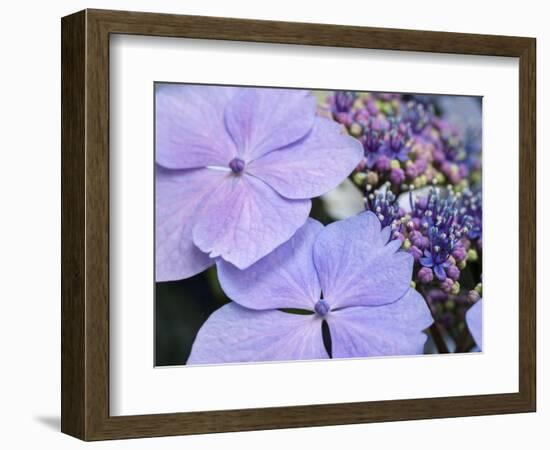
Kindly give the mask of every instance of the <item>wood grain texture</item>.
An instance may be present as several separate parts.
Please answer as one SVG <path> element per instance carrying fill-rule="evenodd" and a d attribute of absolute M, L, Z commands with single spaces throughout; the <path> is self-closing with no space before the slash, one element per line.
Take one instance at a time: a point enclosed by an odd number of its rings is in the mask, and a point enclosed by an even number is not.
<path fill-rule="evenodd" d="M 85 400 L 85 319 L 84 309 L 85 301 L 85 248 L 84 244 L 85 226 L 85 176 L 85 13 L 81 12 L 62 19 L 62 47 L 61 51 L 62 69 L 62 119 L 61 140 L 62 146 L 61 173 L 62 177 L 61 184 L 62 201 L 61 208 L 62 255 L 61 262 L 62 275 L 61 338 L 62 366 L 61 374 L 62 392 L 62 405 L 61 427 L 62 431 L 84 437 L 85 427 L 82 411 L 86 409 Z"/>
<path fill-rule="evenodd" d="M 536 279 L 535 178 L 536 163 L 535 144 L 535 39 L 529 38 L 309 24 L 113 11 L 87 10 L 62 18 L 62 431 L 85 440 L 111 439 L 329 425 L 535 411 L 536 401 L 535 283 Z M 520 196 L 520 320 L 519 392 L 508 394 L 404 400 L 238 410 L 113 417 L 109 416 L 109 90 L 109 37 L 111 33 L 342 47 L 519 57 L 520 65 Z"/>

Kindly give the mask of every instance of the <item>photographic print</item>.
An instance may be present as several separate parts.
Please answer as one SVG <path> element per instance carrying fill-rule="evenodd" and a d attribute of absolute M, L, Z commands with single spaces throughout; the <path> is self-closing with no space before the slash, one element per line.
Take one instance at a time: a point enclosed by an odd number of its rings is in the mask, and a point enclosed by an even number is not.
<path fill-rule="evenodd" d="M 482 98 L 472 96 L 206 85 L 156 82 L 155 89 L 155 366 L 170 366 L 404 356 L 482 351 Z"/>

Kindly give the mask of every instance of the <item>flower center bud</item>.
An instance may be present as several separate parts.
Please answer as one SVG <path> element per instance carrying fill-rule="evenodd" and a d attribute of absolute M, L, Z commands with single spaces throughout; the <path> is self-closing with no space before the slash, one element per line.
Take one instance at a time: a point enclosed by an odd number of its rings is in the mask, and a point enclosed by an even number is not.
<path fill-rule="evenodd" d="M 317 314 L 322 317 L 326 316 L 330 310 L 330 305 L 323 299 L 321 299 L 315 304 L 314 309 Z"/>
<path fill-rule="evenodd" d="M 233 173 L 238 174 L 239 174 L 243 171 L 245 166 L 245 162 L 241 159 L 237 157 L 236 157 L 229 162 L 229 166 Z"/>

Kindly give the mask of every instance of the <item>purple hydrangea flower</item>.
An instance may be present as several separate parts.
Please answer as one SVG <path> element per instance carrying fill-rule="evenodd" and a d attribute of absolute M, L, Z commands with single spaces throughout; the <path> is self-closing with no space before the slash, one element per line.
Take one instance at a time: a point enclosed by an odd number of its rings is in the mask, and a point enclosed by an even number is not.
<path fill-rule="evenodd" d="M 331 120 L 316 115 L 316 101 L 309 91 L 280 89 L 216 87 L 172 84 L 158 86 L 156 93 L 156 280 L 163 281 L 186 278 L 196 274 L 213 264 L 213 258 L 221 258 L 242 269 L 251 265 L 290 238 L 307 219 L 311 206 L 310 198 L 318 196 L 337 186 L 356 166 L 363 156 L 360 143 L 341 131 L 340 126 Z"/>
<path fill-rule="evenodd" d="M 411 127 L 409 123 L 403 122 L 399 122 L 393 118 L 389 121 L 390 125 L 389 129 L 386 133 L 385 140 L 385 149 L 387 156 L 391 159 L 396 159 L 402 162 L 409 160 L 409 152 L 411 151 L 409 139 L 411 135 L 410 131 Z"/>
<path fill-rule="evenodd" d="M 430 311 L 420 294 L 410 287 L 413 259 L 408 253 L 399 251 L 400 240 L 390 240 L 391 227 L 381 228 L 380 222 L 372 212 L 364 212 L 357 216 L 324 226 L 312 218 L 287 242 L 246 270 L 240 270 L 223 261 L 218 261 L 218 273 L 221 286 L 233 301 L 214 312 L 201 328 L 194 343 L 188 364 L 198 364 L 357 357 L 422 354 L 427 335 L 422 332 L 433 323 Z M 323 322 L 327 323 L 330 334 L 331 354 L 326 349 L 323 340 Z M 306 310 L 308 314 L 291 314 L 284 309 Z"/>
<path fill-rule="evenodd" d="M 425 106 L 423 102 L 412 100 L 405 104 L 404 103 L 401 113 L 401 120 L 410 125 L 411 129 L 414 134 L 420 134 L 431 124 L 433 117 L 433 108 L 431 105 Z"/>
<path fill-rule="evenodd" d="M 329 102 L 331 107 L 332 114 L 336 117 L 342 113 L 348 113 L 352 110 L 353 105 L 357 98 L 357 93 L 352 91 L 336 91 L 334 95 L 329 98 Z"/>
<path fill-rule="evenodd" d="M 470 307 L 466 313 L 466 321 L 470 332 L 476 344 L 481 351 L 483 346 L 482 337 L 482 299 L 479 299 L 474 305 Z"/>
<path fill-rule="evenodd" d="M 421 266 L 433 269 L 434 274 L 439 281 L 443 282 L 449 277 L 455 280 L 459 277 L 458 269 L 451 260 L 451 256 L 456 260 L 462 260 L 456 256 L 466 256 L 463 240 L 471 228 L 472 219 L 460 205 L 461 196 L 455 195 L 450 188 L 444 193 L 432 186 L 426 196 L 417 196 L 410 190 L 408 196 L 404 195 L 400 198 L 411 217 L 409 224 L 410 231 L 409 235 L 411 242 L 424 250 L 423 255 L 419 260 Z"/>
<path fill-rule="evenodd" d="M 365 128 L 363 134 L 360 138 L 363 145 L 365 161 L 366 165 L 369 169 L 375 166 L 375 165 L 381 157 L 386 156 L 385 147 L 386 149 L 386 144 L 385 131 L 376 128 L 372 125 L 374 121 L 369 121 L 369 126 Z"/>
<path fill-rule="evenodd" d="M 387 187 L 383 190 L 375 190 L 372 194 L 368 188 L 367 191 L 367 195 L 365 198 L 365 209 L 374 212 L 383 226 L 397 226 L 402 215 L 394 193 Z"/>
<path fill-rule="evenodd" d="M 464 189 L 460 204 L 460 210 L 461 214 L 468 215 L 472 218 L 471 226 L 468 232 L 468 236 L 471 240 L 475 240 L 479 243 L 478 247 L 481 251 L 482 231 L 482 223 L 483 219 L 482 210 L 482 191 L 480 185 L 476 185 L 471 189 Z"/>

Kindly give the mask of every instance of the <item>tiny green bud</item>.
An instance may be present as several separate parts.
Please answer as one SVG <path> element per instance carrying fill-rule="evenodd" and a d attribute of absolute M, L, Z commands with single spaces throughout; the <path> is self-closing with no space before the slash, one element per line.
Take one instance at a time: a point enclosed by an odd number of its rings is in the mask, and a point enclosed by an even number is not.
<path fill-rule="evenodd" d="M 362 133 L 362 127 L 357 123 L 353 123 L 350 127 L 349 132 L 351 135 L 355 137 L 359 137 Z"/>
<path fill-rule="evenodd" d="M 380 104 L 379 108 L 384 114 L 389 115 L 390 115 L 392 111 L 391 104 L 385 102 Z"/>
<path fill-rule="evenodd" d="M 464 270 L 467 264 L 466 260 L 461 260 L 463 261 L 460 261 L 457 265 L 460 270 Z"/>
<path fill-rule="evenodd" d="M 457 280 L 453 285 L 451 291 L 451 292 L 453 295 L 457 295 L 460 291 L 460 284 Z"/>
<path fill-rule="evenodd" d="M 406 250 L 410 249 L 411 245 L 411 243 L 409 239 L 405 239 L 402 245 L 402 248 Z"/>
<path fill-rule="evenodd" d="M 353 181 L 358 185 L 363 185 L 366 179 L 366 174 L 362 172 L 357 172 L 351 177 L 353 177 Z"/>
<path fill-rule="evenodd" d="M 417 288 L 416 287 L 416 282 L 412 280 L 411 279 L 410 287 L 413 289 Z"/>
<path fill-rule="evenodd" d="M 477 251 L 474 249 L 469 249 L 467 255 L 467 259 L 470 263 L 471 262 L 477 261 L 478 257 Z"/>
<path fill-rule="evenodd" d="M 476 288 L 474 288 L 477 293 L 481 296 L 482 294 L 482 283 L 478 283 L 475 287 Z"/>
<path fill-rule="evenodd" d="M 390 166 L 392 169 L 396 169 L 400 168 L 400 162 L 398 160 L 394 159 L 390 161 Z"/>

